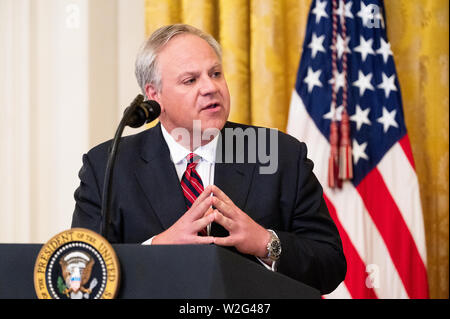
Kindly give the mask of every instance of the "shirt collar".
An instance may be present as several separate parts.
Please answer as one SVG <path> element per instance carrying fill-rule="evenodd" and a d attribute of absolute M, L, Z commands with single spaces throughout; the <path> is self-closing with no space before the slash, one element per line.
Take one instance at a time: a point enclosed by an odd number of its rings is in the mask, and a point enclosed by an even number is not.
<path fill-rule="evenodd" d="M 172 161 L 176 164 L 182 162 L 191 151 L 185 148 L 175 141 L 171 135 L 164 127 L 161 122 L 161 128 L 163 136 L 168 146 L 170 153 Z M 213 164 L 215 163 L 216 151 L 219 136 L 217 135 L 208 143 L 204 145 L 199 147 L 192 152 L 199 156 L 200 156 L 202 161 L 203 160 Z"/>

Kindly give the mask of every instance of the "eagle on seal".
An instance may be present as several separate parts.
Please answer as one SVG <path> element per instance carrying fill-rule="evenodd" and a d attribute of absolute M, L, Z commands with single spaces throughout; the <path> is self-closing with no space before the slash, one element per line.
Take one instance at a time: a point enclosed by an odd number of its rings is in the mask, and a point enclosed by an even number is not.
<path fill-rule="evenodd" d="M 69 299 L 72 293 L 78 294 L 79 292 L 91 294 L 91 290 L 84 287 L 88 283 L 91 276 L 92 269 L 95 262 L 93 258 L 88 254 L 84 252 L 80 251 L 74 251 L 68 253 L 61 258 L 59 262 L 62 271 L 62 275 L 64 279 L 66 285 L 66 289 L 62 293 L 66 295 Z"/>

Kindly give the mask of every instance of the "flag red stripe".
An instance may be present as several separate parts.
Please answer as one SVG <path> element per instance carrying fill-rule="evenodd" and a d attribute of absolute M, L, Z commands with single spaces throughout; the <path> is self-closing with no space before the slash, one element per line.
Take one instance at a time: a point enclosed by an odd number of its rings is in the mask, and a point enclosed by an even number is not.
<path fill-rule="evenodd" d="M 377 296 L 372 288 L 368 288 L 366 285 L 366 281 L 367 275 L 365 263 L 360 257 L 351 240 L 339 220 L 334 206 L 324 193 L 324 198 L 330 214 L 338 229 L 342 242 L 344 253 L 347 263 L 347 274 L 344 282 L 352 298 L 361 299 L 377 299 Z"/>
<path fill-rule="evenodd" d="M 415 169 L 415 165 L 411 147 L 408 134 L 405 134 L 403 138 L 400 139 L 399 143 L 402 148 L 412 167 Z"/>
<path fill-rule="evenodd" d="M 392 260 L 397 270 L 405 288 L 410 298 L 428 298 L 428 296 L 426 268 L 421 258 L 416 245 L 403 218 L 397 206 L 385 184 L 379 171 L 375 168 L 365 177 L 357 187 L 357 190 L 361 197 L 373 221 L 385 242 Z"/>

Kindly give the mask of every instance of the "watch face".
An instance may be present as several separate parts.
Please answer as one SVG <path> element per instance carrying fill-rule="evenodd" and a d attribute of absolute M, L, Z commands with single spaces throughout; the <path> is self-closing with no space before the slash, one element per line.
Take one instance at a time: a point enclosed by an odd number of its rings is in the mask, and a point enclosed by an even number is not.
<path fill-rule="evenodd" d="M 281 247 L 278 241 L 273 241 L 271 247 L 272 247 L 272 251 L 274 255 L 278 255 L 279 254 L 281 249 L 280 249 Z"/>

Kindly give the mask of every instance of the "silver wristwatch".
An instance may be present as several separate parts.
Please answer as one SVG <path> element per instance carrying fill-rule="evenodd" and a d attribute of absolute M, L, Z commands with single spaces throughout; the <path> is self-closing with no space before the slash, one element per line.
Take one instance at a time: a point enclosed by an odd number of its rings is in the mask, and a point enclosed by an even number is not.
<path fill-rule="evenodd" d="M 280 258 L 281 252 L 281 244 L 279 239 L 275 232 L 272 230 L 268 229 L 271 235 L 271 239 L 269 241 L 267 245 L 267 249 L 268 253 L 267 258 L 271 259 L 272 261 L 276 261 Z"/>

